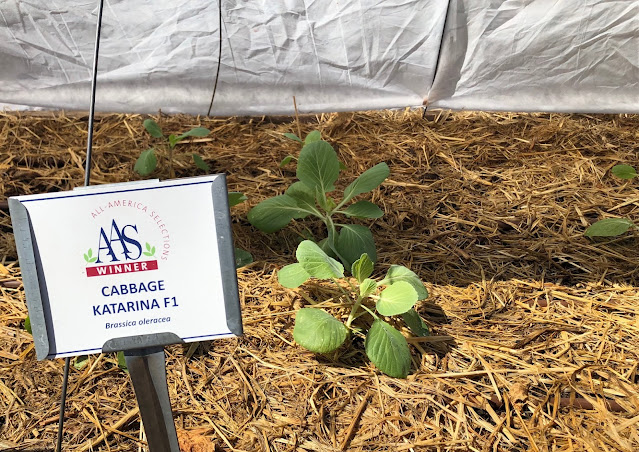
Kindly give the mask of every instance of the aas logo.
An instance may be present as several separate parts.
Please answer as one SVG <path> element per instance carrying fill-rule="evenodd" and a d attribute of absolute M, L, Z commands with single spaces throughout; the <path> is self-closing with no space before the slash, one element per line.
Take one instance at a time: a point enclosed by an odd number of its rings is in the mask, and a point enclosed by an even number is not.
<path fill-rule="evenodd" d="M 157 261 L 155 257 L 156 248 L 145 241 L 144 250 L 138 237 L 137 225 L 128 224 L 119 226 L 114 218 L 109 229 L 100 228 L 98 240 L 97 254 L 93 255 L 93 249 L 89 248 L 84 257 L 86 264 L 101 264 L 94 266 L 86 266 L 87 277 L 108 275 L 153 270 L 158 268 Z M 140 261 L 145 257 L 152 259 Z"/>

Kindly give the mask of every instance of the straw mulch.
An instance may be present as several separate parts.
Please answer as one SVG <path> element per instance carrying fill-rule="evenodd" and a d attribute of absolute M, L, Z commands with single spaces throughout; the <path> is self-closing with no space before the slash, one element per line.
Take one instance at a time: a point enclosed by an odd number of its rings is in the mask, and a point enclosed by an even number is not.
<path fill-rule="evenodd" d="M 182 345 L 167 348 L 167 371 L 172 403 L 183 451 L 223 451 L 633 451 L 639 449 L 639 396 L 637 392 L 639 347 L 638 231 L 610 240 L 592 240 L 582 236 L 585 228 L 599 218 L 618 216 L 639 220 L 639 181 L 622 181 L 609 174 L 613 164 L 639 162 L 639 116 L 607 116 L 428 113 L 408 111 L 326 115 L 301 120 L 302 134 L 318 128 L 348 166 L 341 179 L 341 188 L 364 170 L 383 160 L 390 164 L 391 176 L 371 198 L 383 206 L 385 217 L 370 223 L 379 248 L 379 274 L 393 262 L 408 266 L 421 276 L 432 296 L 417 307 L 432 329 L 431 337 L 410 339 L 414 354 L 411 376 L 403 380 L 383 376 L 366 360 L 360 340 L 330 356 L 317 356 L 298 347 L 291 338 L 295 311 L 311 299 L 324 302 L 336 316 L 347 312 L 334 304 L 335 289 L 315 282 L 293 291 L 277 284 L 276 271 L 290 262 L 303 228 L 322 233 L 318 224 L 301 222 L 271 236 L 254 230 L 246 221 L 246 210 L 263 199 L 281 193 L 294 179 L 294 167 L 277 168 L 282 157 L 299 152 L 297 144 L 282 137 L 283 132 L 298 132 L 296 121 L 253 118 L 219 119 L 163 116 L 159 121 L 166 131 L 181 132 L 196 124 L 211 128 L 212 135 L 179 146 L 177 170 L 179 178 L 197 174 L 189 158 L 193 151 L 203 156 L 215 172 L 227 172 L 230 189 L 245 192 L 250 201 L 232 209 L 236 244 L 252 252 L 256 262 L 238 271 L 245 335 L 240 338 L 202 344 L 190 358 Z M 53 450 L 63 367 L 61 360 L 36 362 L 31 339 L 21 326 L 27 314 L 8 212 L 0 208 L 0 449 Z M 65 190 L 82 184 L 86 116 L 3 114 L 0 118 L 0 203 L 10 195 Z M 144 451 L 144 437 L 131 384 L 111 354 L 90 357 L 87 366 L 71 371 L 63 450 Z M 100 116 L 96 125 L 93 183 L 100 184 L 140 178 L 131 172 L 137 154 L 153 143 L 142 127 L 143 116 Z"/>

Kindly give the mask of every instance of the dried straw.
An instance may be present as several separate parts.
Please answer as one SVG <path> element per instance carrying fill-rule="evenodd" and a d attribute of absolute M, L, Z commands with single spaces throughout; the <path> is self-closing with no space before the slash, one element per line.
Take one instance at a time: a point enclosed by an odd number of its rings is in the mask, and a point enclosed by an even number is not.
<path fill-rule="evenodd" d="M 392 262 L 410 266 L 425 282 L 432 296 L 417 307 L 432 329 L 430 338 L 409 338 L 414 355 L 411 375 L 403 381 L 382 375 L 366 360 L 361 339 L 331 356 L 317 356 L 296 346 L 291 336 L 295 310 L 312 300 L 325 302 L 335 316 L 348 314 L 334 302 L 335 289 L 319 283 L 291 291 L 278 285 L 275 271 L 290 262 L 301 231 L 322 232 L 319 224 L 299 223 L 271 236 L 255 231 L 246 221 L 246 211 L 261 200 L 282 192 L 294 179 L 294 167 L 277 168 L 282 157 L 299 152 L 297 144 L 282 137 L 283 132 L 297 132 L 297 123 L 259 118 L 210 119 L 181 116 L 157 118 L 166 131 L 179 132 L 198 124 L 212 129 L 211 136 L 180 145 L 176 169 L 179 177 L 198 174 L 189 158 L 196 151 L 218 172 L 227 173 L 230 189 L 245 192 L 250 202 L 232 209 L 236 244 L 252 252 L 257 262 L 238 271 L 245 337 L 202 344 L 190 359 L 182 346 L 167 347 L 167 368 L 170 394 L 183 450 L 282 451 L 631 451 L 639 449 L 639 397 L 636 390 L 639 342 L 638 233 L 632 232 L 614 240 L 589 240 L 582 235 L 586 227 L 599 218 L 618 216 L 639 219 L 638 181 L 620 181 L 609 174 L 613 164 L 639 162 L 639 116 L 614 116 L 435 113 L 423 118 L 418 111 L 330 114 L 306 118 L 300 125 L 303 134 L 317 128 L 335 147 L 346 166 L 340 188 L 373 164 L 386 160 L 392 175 L 372 197 L 386 212 L 382 219 L 369 223 L 378 243 L 380 275 Z M 1 204 L 8 196 L 70 189 L 82 183 L 86 118 L 78 115 L 0 114 L 0 439 L 0 450 L 53 450 L 61 382 L 61 361 L 36 362 L 31 337 L 21 328 L 26 309 L 8 211 Z M 112 355 L 97 355 L 83 369 L 72 369 L 64 442 L 66 451 L 131 451 L 145 448 L 132 387 Z M 97 118 L 93 183 L 109 183 L 140 178 L 131 172 L 137 154 L 154 143 L 143 131 L 140 115 L 108 115 Z"/>

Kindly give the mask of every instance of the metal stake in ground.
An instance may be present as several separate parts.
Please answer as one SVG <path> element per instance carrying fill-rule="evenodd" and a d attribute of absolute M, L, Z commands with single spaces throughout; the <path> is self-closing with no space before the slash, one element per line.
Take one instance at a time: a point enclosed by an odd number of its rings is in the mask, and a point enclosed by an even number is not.
<path fill-rule="evenodd" d="M 144 426 L 150 451 L 163 451 L 180 452 L 174 422 L 172 416 L 171 406 L 166 379 L 165 357 L 163 346 L 154 348 L 134 350 L 124 352 L 127 367 L 130 373 Z"/>

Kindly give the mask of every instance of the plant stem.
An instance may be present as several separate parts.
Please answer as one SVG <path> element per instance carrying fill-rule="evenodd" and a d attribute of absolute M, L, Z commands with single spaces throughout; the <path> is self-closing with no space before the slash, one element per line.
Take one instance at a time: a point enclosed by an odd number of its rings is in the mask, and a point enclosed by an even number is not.
<path fill-rule="evenodd" d="M 328 243 L 330 248 L 336 255 L 341 262 L 344 263 L 346 262 L 345 258 L 339 253 L 336 246 L 335 241 L 337 234 L 336 228 L 330 215 L 326 215 L 328 216 L 323 217 L 324 223 L 326 224 L 328 232 Z"/>
<path fill-rule="evenodd" d="M 379 316 L 375 314 L 376 313 L 367 307 L 368 306 L 362 305 L 363 310 L 364 309 L 376 319 L 379 319 Z"/>
<path fill-rule="evenodd" d="M 303 211 L 308 212 L 313 215 L 321 219 L 326 223 L 325 218 L 321 211 L 314 207 L 313 206 L 312 210 L 302 209 Z"/>
<path fill-rule="evenodd" d="M 349 277 L 346 281 L 351 289 L 354 293 L 358 293 L 359 291 L 359 289 L 352 284 L 350 280 L 350 278 Z"/>
<path fill-rule="evenodd" d="M 343 295 L 348 296 L 349 296 L 349 293 L 340 285 L 339 284 L 335 278 L 330 278 L 331 280 L 338 288 L 342 293 Z"/>
<path fill-rule="evenodd" d="M 348 318 L 345 324 L 347 328 L 350 328 L 351 324 L 353 321 L 357 316 L 356 314 L 360 307 L 362 302 L 362 297 L 358 295 L 358 297 L 352 308 Z"/>
<path fill-rule="evenodd" d="M 347 203 L 350 199 L 343 198 L 335 207 L 331 212 L 331 214 L 337 211 Z M 342 213 L 344 212 L 339 212 Z"/>

